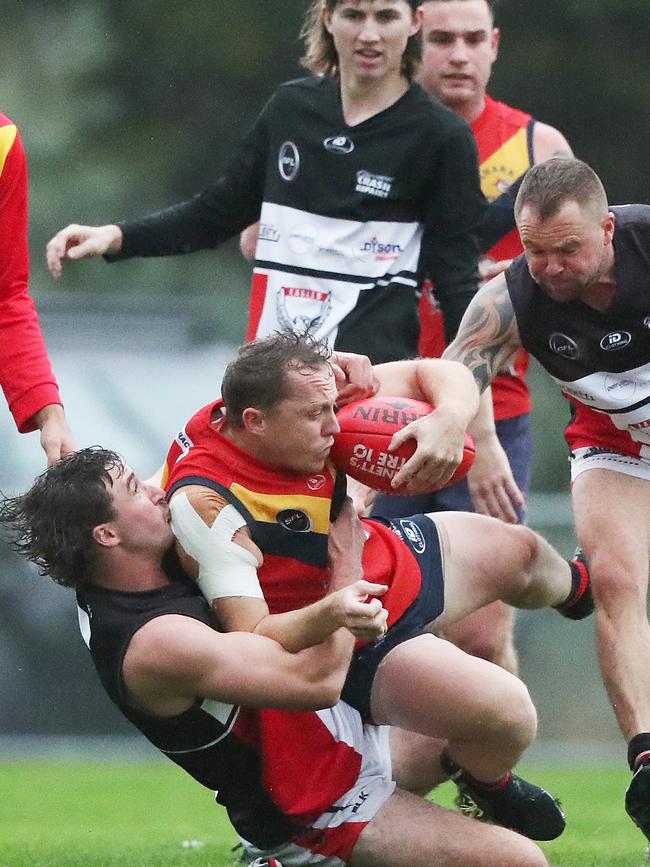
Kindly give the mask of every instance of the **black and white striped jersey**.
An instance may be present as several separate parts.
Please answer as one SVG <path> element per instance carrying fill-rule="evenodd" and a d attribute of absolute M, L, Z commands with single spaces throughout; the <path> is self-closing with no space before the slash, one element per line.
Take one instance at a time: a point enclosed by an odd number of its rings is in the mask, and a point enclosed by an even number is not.
<path fill-rule="evenodd" d="M 123 223 L 124 243 L 119 258 L 137 255 L 164 255 L 214 247 L 260 217 L 248 337 L 267 334 L 279 329 L 307 331 L 341 349 L 364 352 L 377 362 L 416 355 L 419 335 L 415 294 L 424 273 L 432 278 L 449 333 L 453 334 L 476 287 L 477 243 L 473 232 L 481 217 L 484 203 L 480 190 L 476 149 L 471 131 L 457 115 L 430 98 L 416 83 L 398 101 L 383 111 L 350 128 L 343 119 L 338 79 L 312 76 L 282 85 L 268 102 L 222 178 L 193 199 L 142 220 Z"/>
<path fill-rule="evenodd" d="M 614 237 L 616 292 L 614 302 L 606 311 L 598 311 L 579 301 L 560 303 L 550 298 L 530 276 L 524 256 L 519 257 L 506 272 L 506 279 L 523 345 L 548 371 L 576 407 L 576 416 L 567 429 L 567 438 L 573 448 L 591 445 L 609 447 L 634 455 L 650 456 L 650 205 L 623 205 L 610 208 L 616 218 Z"/>

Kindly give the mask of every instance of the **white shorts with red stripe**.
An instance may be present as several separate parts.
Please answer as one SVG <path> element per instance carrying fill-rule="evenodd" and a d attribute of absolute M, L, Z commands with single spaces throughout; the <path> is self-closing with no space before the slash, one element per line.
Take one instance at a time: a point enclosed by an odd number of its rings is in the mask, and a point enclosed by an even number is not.
<path fill-rule="evenodd" d="M 650 480 L 650 457 L 633 456 L 602 446 L 600 447 L 590 447 L 578 448 L 572 451 L 570 460 L 571 470 L 571 480 L 574 481 L 582 473 L 591 469 L 603 469 L 643 479 Z"/>
<path fill-rule="evenodd" d="M 361 757 L 361 766 L 357 782 L 327 810 L 311 823 L 308 829 L 289 842 L 269 851 L 262 851 L 242 838 L 242 842 L 246 854 L 251 861 L 258 857 L 275 858 L 285 867 L 306 867 L 311 864 L 320 867 L 341 867 L 346 864 L 360 835 L 395 789 L 390 758 L 388 727 L 362 724 L 359 713 L 341 701 L 333 708 L 318 713 L 322 720 L 337 738 L 347 741 Z M 309 776 L 309 768 L 305 768 L 305 774 Z M 318 782 L 310 780 L 311 785 Z"/>

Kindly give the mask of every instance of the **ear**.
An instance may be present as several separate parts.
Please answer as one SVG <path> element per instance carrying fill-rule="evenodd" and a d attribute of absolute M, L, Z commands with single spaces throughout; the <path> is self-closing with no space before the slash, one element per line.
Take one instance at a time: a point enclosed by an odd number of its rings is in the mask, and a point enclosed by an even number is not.
<path fill-rule="evenodd" d="M 611 243 L 614 235 L 616 217 L 612 212 L 609 212 L 603 222 L 604 240 L 604 247 Z"/>
<path fill-rule="evenodd" d="M 498 56 L 498 51 L 500 43 L 500 32 L 499 28 L 493 28 L 491 38 L 492 58 L 492 62 L 495 62 Z"/>
<path fill-rule="evenodd" d="M 253 407 L 247 407 L 242 413 L 242 422 L 246 431 L 249 433 L 257 435 L 263 433 L 265 429 L 265 415 L 263 411 Z"/>
<path fill-rule="evenodd" d="M 100 524 L 93 528 L 92 535 L 96 543 L 102 547 L 114 547 L 120 543 L 119 537 L 112 523 Z"/>
<path fill-rule="evenodd" d="M 321 18 L 323 25 L 327 31 L 327 32 L 331 34 L 331 11 L 324 2 L 321 11 Z"/>
<path fill-rule="evenodd" d="M 421 28 L 423 23 L 423 19 L 424 13 L 423 9 L 420 5 L 413 14 L 412 26 L 410 31 L 409 36 L 410 37 L 414 36 Z"/>

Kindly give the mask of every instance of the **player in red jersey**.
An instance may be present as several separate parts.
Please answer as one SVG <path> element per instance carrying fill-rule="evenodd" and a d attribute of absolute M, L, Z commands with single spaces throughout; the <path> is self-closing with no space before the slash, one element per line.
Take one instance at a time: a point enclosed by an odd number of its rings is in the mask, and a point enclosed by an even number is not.
<path fill-rule="evenodd" d="M 491 98 L 486 91 L 499 46 L 501 32 L 495 27 L 492 0 L 424 0 L 423 9 L 423 58 L 418 77 L 419 84 L 449 108 L 457 112 L 472 129 L 478 148 L 482 191 L 488 203 L 479 232 L 482 259 L 478 268 L 484 281 L 501 272 L 522 250 L 513 214 L 514 199 L 523 175 L 530 166 L 558 154 L 570 156 L 572 150 L 559 130 L 535 120 L 531 115 Z M 529 489 L 532 460 L 531 401 L 525 377 L 528 366 L 528 354 L 522 350 L 510 359 L 491 384 L 497 439 L 507 455 L 513 477 L 491 448 L 491 421 L 485 431 L 475 426 L 478 458 L 467 479 L 438 493 L 408 502 L 382 497 L 375 507 L 376 513 L 394 516 L 412 511 L 465 510 L 491 514 L 508 521 L 525 521 L 525 498 Z M 516 674 L 518 665 L 513 636 L 514 610 L 499 601 L 455 626 L 448 637 L 467 651 L 497 663 Z M 424 293 L 420 307 L 426 340 L 421 343 L 422 355 L 439 356 L 445 348 L 440 312 L 435 312 L 435 297 Z M 509 497 L 498 497 L 501 478 L 507 478 Z"/>
<path fill-rule="evenodd" d="M 575 408 L 575 416 L 564 432 L 571 451 L 572 501 L 577 536 L 590 565 L 594 593 L 599 661 L 605 686 L 628 746 L 628 761 L 634 773 L 625 804 L 634 821 L 650 839 L 650 628 L 647 617 L 650 525 L 650 357 L 647 344 L 650 321 L 650 207 L 646 205 L 608 206 L 605 190 L 593 169 L 577 159 L 552 159 L 531 168 L 522 183 L 514 206 L 525 254 L 483 288 L 469 306 L 458 335 L 444 355 L 467 364 L 480 386 L 485 388 L 502 363 L 521 347 L 526 347 L 559 384 Z"/>
<path fill-rule="evenodd" d="M 53 374 L 33 301 L 28 291 L 29 263 L 27 233 L 28 205 L 27 194 L 27 165 L 22 141 L 18 129 L 7 116 L 0 114 L 0 266 L 0 382 L 17 427 L 21 433 L 40 430 L 41 443 L 50 464 L 75 448 L 65 416 L 56 380 Z"/>
<path fill-rule="evenodd" d="M 327 634 L 332 626 L 313 609 L 330 583 L 327 565 L 328 522 L 339 506 L 344 478 L 327 460 L 337 426 L 334 408 L 337 395 L 325 348 L 286 332 L 242 347 L 224 375 L 223 398 L 197 412 L 170 448 L 165 477 L 176 534 L 187 554 L 197 561 L 200 587 L 213 603 L 222 628 L 260 631 L 294 652 Z M 435 513 L 391 521 L 367 520 L 363 563 L 366 579 L 389 587 L 382 601 L 388 612 L 388 632 L 382 643 L 361 647 L 354 658 L 343 697 L 366 718 L 449 740 L 450 754 L 477 778 L 493 782 L 511 767 L 522 747 L 521 736 L 532 737 L 534 728 L 518 715 L 532 709 L 517 679 L 492 664 L 470 656 L 434 635 L 472 611 L 499 597 L 522 607 L 556 606 L 569 616 L 588 614 L 581 574 L 532 531 L 487 517 L 462 513 Z M 453 414 L 478 401 L 462 368 L 432 359 L 376 366 L 380 391 L 423 399 L 447 408 L 443 416 L 453 429 Z M 450 437 L 435 412 L 396 435 L 417 438 L 420 449 L 393 480 L 398 485 L 415 472 L 424 487 L 449 477 L 459 455 L 446 447 Z"/>
<path fill-rule="evenodd" d="M 362 724 L 358 713 L 337 699 L 352 651 L 353 639 L 346 629 L 338 629 L 321 644 L 292 655 L 264 636 L 239 633 L 222 634 L 213 629 L 209 607 L 192 582 L 171 576 L 168 558 L 173 541 L 164 491 L 140 481 L 114 452 L 86 448 L 51 467 L 24 496 L 2 503 L 0 520 L 13 528 L 19 549 L 59 583 L 76 588 L 81 628 L 104 688 L 123 714 L 164 754 L 217 796 L 241 837 L 248 857 L 284 867 L 427 867 L 432 863 L 457 867 L 548 867 L 537 845 L 508 830 L 453 813 L 394 787 L 384 728 Z M 347 505 L 331 527 L 332 572 L 351 584 L 343 593 L 376 592 L 377 586 L 357 581 L 363 533 L 353 510 Z M 373 619 L 382 608 L 377 599 L 357 603 Z"/>

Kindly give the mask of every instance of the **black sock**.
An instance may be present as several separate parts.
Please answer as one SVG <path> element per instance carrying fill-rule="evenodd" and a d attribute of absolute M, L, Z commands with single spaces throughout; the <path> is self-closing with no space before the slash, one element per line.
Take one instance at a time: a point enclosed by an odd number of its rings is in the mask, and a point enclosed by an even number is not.
<path fill-rule="evenodd" d="M 572 580 L 570 593 L 561 605 L 570 606 L 576 603 L 584 594 L 589 584 L 589 575 L 586 564 L 580 560 L 568 560 L 571 571 L 571 578 Z"/>
<path fill-rule="evenodd" d="M 453 782 L 461 778 L 469 784 L 485 792 L 497 791 L 505 787 L 511 776 L 510 770 L 493 782 L 486 782 L 478 780 L 458 765 L 453 760 L 445 748 L 441 754 L 440 759 L 440 763 L 443 770 Z"/>
<path fill-rule="evenodd" d="M 579 620 L 591 614 L 594 609 L 593 596 L 591 591 L 589 571 L 583 555 L 568 561 L 570 567 L 571 575 L 571 589 L 566 599 L 558 605 L 554 606 L 563 616 L 573 620 Z"/>
<path fill-rule="evenodd" d="M 633 737 L 628 744 L 628 763 L 630 768 L 634 773 L 640 764 L 646 764 L 650 759 L 650 732 L 641 732 Z"/>

